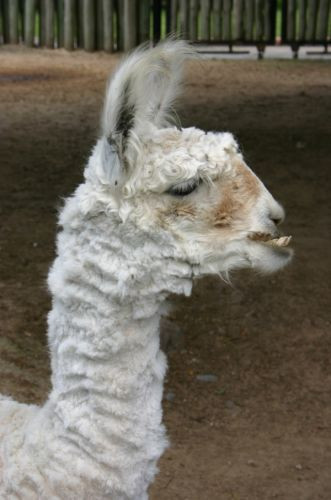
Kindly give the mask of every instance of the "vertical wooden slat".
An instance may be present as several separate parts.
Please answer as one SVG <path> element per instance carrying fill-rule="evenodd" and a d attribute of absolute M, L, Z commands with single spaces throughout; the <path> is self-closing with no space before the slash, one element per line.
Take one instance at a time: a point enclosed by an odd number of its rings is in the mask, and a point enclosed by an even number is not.
<path fill-rule="evenodd" d="M 190 0 L 189 11 L 189 36 L 190 40 L 194 41 L 197 40 L 198 20 L 198 0 Z"/>
<path fill-rule="evenodd" d="M 25 43 L 28 47 L 32 47 L 34 43 L 35 29 L 36 2 L 36 0 L 25 0 L 24 19 L 25 17 L 24 24 L 24 37 Z"/>
<path fill-rule="evenodd" d="M 165 13 L 166 17 L 165 28 L 165 33 L 167 36 L 170 32 L 171 34 L 171 2 L 172 1 L 168 0 L 165 5 Z"/>
<path fill-rule="evenodd" d="M 316 31 L 317 10 L 318 8 L 318 0 L 308 0 L 307 4 L 308 8 L 307 17 L 307 21 L 306 40 L 309 41 L 315 41 Z"/>
<path fill-rule="evenodd" d="M 64 0 L 64 48 L 67 50 L 74 50 L 74 33 L 75 11 L 75 0 Z"/>
<path fill-rule="evenodd" d="M 124 0 L 124 50 L 128 51 L 135 47 L 137 43 L 137 27 L 136 23 L 137 11 L 137 5 L 136 0 Z"/>
<path fill-rule="evenodd" d="M 161 18 L 162 4 L 162 0 L 154 0 L 153 3 L 153 43 L 156 44 L 161 38 Z"/>
<path fill-rule="evenodd" d="M 330 0 L 320 0 L 318 16 L 317 22 L 317 26 L 316 37 L 318 41 L 323 41 L 327 42 L 329 12 L 330 6 Z"/>
<path fill-rule="evenodd" d="M 287 39 L 291 41 L 295 40 L 296 32 L 296 22 L 295 24 L 296 16 L 296 0 L 288 0 L 287 5 Z"/>
<path fill-rule="evenodd" d="M 82 48 L 84 48 L 84 26 L 83 5 L 83 0 L 76 0 L 76 10 L 75 14 L 76 26 L 76 31 L 77 47 Z"/>
<path fill-rule="evenodd" d="M 9 42 L 13 44 L 17 44 L 19 39 L 18 34 L 18 0 L 10 0 L 8 3 L 8 26 Z"/>
<path fill-rule="evenodd" d="M 150 39 L 150 0 L 141 0 L 139 3 L 139 42 L 141 43 L 146 41 Z"/>
<path fill-rule="evenodd" d="M 256 0 L 255 4 L 256 22 L 256 37 L 255 37 L 257 41 L 261 41 L 263 38 L 264 18 L 263 14 L 264 8 L 264 0 Z"/>
<path fill-rule="evenodd" d="M 170 29 L 172 33 L 176 33 L 177 31 L 177 23 L 178 5 L 178 0 L 168 0 L 171 1 L 171 10 L 170 14 L 171 18 L 170 23 Z"/>
<path fill-rule="evenodd" d="M 213 0 L 213 39 L 216 40 L 220 40 L 221 38 L 221 22 L 222 14 L 221 16 L 222 10 L 222 0 Z"/>
<path fill-rule="evenodd" d="M 124 1 L 122 0 L 117 0 L 116 3 L 116 22 L 117 30 L 116 28 L 117 34 L 117 50 L 121 50 L 120 51 L 124 50 Z"/>
<path fill-rule="evenodd" d="M 245 32 L 245 40 L 252 41 L 254 38 L 254 0 L 245 0 L 245 20 L 244 24 Z"/>
<path fill-rule="evenodd" d="M 24 16 L 25 0 L 19 0 L 19 9 L 18 13 L 19 21 L 18 29 L 19 35 L 19 40 L 22 41 L 20 40 L 24 41 L 24 39 L 25 27 L 24 29 L 25 23 Z"/>
<path fill-rule="evenodd" d="M 113 52 L 113 17 L 114 9 L 113 0 L 103 0 L 103 25 L 104 45 L 103 47 L 106 52 Z"/>
<path fill-rule="evenodd" d="M 270 32 L 270 34 L 268 30 L 268 36 L 269 40 L 273 43 L 275 43 L 276 39 L 276 26 L 277 14 L 278 4 L 277 0 L 270 0 L 269 12 Z"/>
<path fill-rule="evenodd" d="M 54 0 L 44 0 L 44 12 L 45 20 L 44 24 L 45 34 L 45 43 L 46 47 L 51 48 L 55 47 L 54 46 Z"/>
<path fill-rule="evenodd" d="M 179 28 L 180 34 L 183 38 L 187 38 L 188 37 L 189 27 L 189 0 L 179 0 Z"/>
<path fill-rule="evenodd" d="M 264 8 L 264 40 L 270 40 L 272 35 L 273 28 L 272 26 L 272 22 L 271 11 L 273 2 L 274 1 L 270 0 L 269 1 L 265 1 Z"/>
<path fill-rule="evenodd" d="M 63 47 L 64 43 L 64 0 L 57 0 L 56 3 L 56 15 L 57 35 L 57 47 Z"/>
<path fill-rule="evenodd" d="M 306 0 L 298 0 L 298 13 L 299 17 L 298 26 L 298 40 L 303 41 L 304 41 L 305 37 L 306 27 Z"/>
<path fill-rule="evenodd" d="M 3 0 L 0 0 L 0 44 L 3 43 Z"/>
<path fill-rule="evenodd" d="M 4 43 L 8 43 L 9 41 L 9 31 L 8 12 L 8 0 L 2 0 L 2 11 L 3 31 L 3 37 Z"/>
<path fill-rule="evenodd" d="M 95 0 L 96 16 L 96 25 L 95 29 L 96 41 L 95 39 L 96 46 L 98 50 L 103 50 L 104 46 L 103 25 L 103 0 Z"/>
<path fill-rule="evenodd" d="M 96 16 L 95 7 L 95 2 L 92 0 L 83 0 L 83 29 L 84 49 L 87 51 L 93 51 L 95 48 L 95 24 L 96 24 L 95 20 Z"/>
<path fill-rule="evenodd" d="M 223 0 L 223 6 L 222 27 L 222 40 L 226 41 L 230 41 L 231 39 L 231 18 L 232 0 Z"/>
<path fill-rule="evenodd" d="M 233 39 L 236 40 L 242 40 L 243 38 L 243 9 L 244 3 L 243 5 L 243 0 L 234 0 L 233 11 L 234 22 L 233 23 L 234 27 L 233 32 Z"/>
<path fill-rule="evenodd" d="M 209 40 L 210 38 L 210 0 L 200 0 L 201 6 L 200 19 L 201 17 L 201 35 L 200 35 L 202 40 Z"/>
<path fill-rule="evenodd" d="M 45 44 L 45 3 L 41 0 L 38 1 L 39 13 L 39 46 L 44 46 Z"/>
<path fill-rule="evenodd" d="M 2 6 L 3 0 L 0 0 L 0 44 L 3 43 L 3 4 Z"/>

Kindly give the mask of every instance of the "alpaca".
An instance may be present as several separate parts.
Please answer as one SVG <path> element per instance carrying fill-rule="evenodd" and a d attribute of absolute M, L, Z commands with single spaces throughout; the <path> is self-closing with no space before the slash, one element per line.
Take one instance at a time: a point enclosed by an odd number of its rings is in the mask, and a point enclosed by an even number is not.
<path fill-rule="evenodd" d="M 61 229 L 57 239 L 57 256 L 49 274 L 48 283 L 52 298 L 52 309 L 48 317 L 48 337 L 52 371 L 52 389 L 43 407 L 21 404 L 3 395 L 0 399 L 0 499 L 87 500 L 143 500 L 148 498 L 147 490 L 157 471 L 157 462 L 167 445 L 161 406 L 166 359 L 159 346 L 159 324 L 169 293 L 190 295 L 194 278 L 209 274 L 227 275 L 233 269 L 252 268 L 265 272 L 277 271 L 291 260 L 292 251 L 288 246 L 290 237 L 280 237 L 276 226 L 284 219 L 284 211 L 245 163 L 234 138 L 230 133 L 205 132 L 196 128 L 179 128 L 174 125 L 171 109 L 179 90 L 184 62 L 190 51 L 183 41 L 167 41 L 152 49 L 140 48 L 124 60 L 110 82 L 107 90 L 102 121 L 102 132 L 85 169 L 85 181 L 66 202 L 58 218 Z"/>

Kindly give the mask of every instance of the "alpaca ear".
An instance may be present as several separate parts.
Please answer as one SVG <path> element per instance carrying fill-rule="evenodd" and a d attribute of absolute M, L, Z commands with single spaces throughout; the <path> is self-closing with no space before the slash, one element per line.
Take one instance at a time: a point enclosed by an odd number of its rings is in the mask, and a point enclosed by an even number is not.
<path fill-rule="evenodd" d="M 172 120 L 171 107 L 178 94 L 182 75 L 183 62 L 192 51 L 184 41 L 166 41 L 151 49 L 139 48 L 127 57 L 115 73 L 110 82 L 107 90 L 103 115 L 103 136 L 107 141 L 109 148 L 117 151 L 121 162 L 125 165 L 127 153 L 130 145 L 130 140 L 134 138 L 139 140 L 150 123 L 157 127 L 168 127 Z"/>

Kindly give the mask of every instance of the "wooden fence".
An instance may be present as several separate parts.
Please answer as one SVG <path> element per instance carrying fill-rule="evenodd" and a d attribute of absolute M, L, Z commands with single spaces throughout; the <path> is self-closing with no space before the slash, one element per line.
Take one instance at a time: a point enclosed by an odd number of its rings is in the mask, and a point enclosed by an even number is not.
<path fill-rule="evenodd" d="M 254 44 L 261 46 L 282 42 L 291 44 L 294 49 L 303 44 L 323 44 L 326 49 L 331 37 L 330 6 L 331 0 L 86 0 L 0 0 L 0 42 L 13 44 L 22 43 L 30 47 L 35 46 L 52 48 L 63 47 L 68 50 L 79 48 L 89 51 L 97 50 L 112 51 L 128 50 L 142 42 L 149 40 L 155 42 L 164 37 L 169 33 L 174 33 L 195 43 L 225 44 L 231 47 L 235 44 Z"/>

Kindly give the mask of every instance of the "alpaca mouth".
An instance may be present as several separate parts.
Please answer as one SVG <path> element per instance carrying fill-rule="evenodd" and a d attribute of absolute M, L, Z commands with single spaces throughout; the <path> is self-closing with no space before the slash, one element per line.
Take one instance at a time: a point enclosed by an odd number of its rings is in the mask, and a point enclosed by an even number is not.
<path fill-rule="evenodd" d="M 271 247 L 278 248 L 283 248 L 288 246 L 291 241 L 292 237 L 293 236 L 286 236 L 274 237 L 270 233 L 266 233 L 256 232 L 249 235 L 249 239 L 263 244 Z"/>

